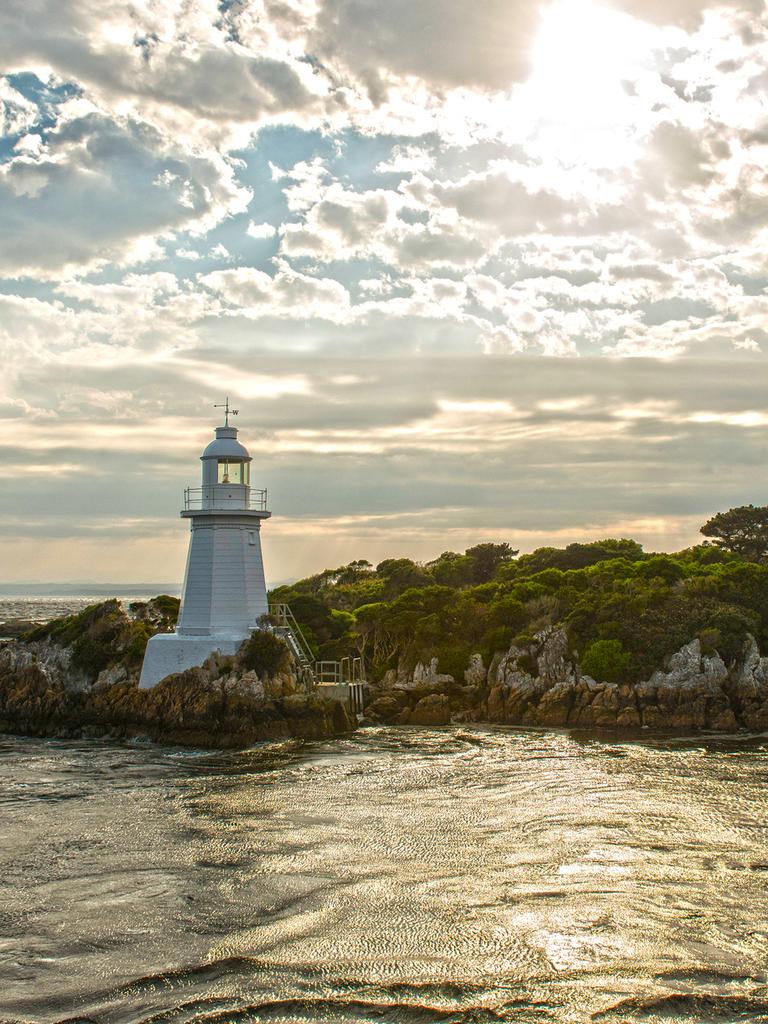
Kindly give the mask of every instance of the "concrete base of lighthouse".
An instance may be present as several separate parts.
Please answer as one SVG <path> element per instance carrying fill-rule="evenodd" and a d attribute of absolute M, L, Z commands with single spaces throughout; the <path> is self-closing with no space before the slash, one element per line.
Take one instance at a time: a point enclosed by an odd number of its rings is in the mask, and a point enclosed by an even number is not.
<path fill-rule="evenodd" d="M 156 635 L 150 638 L 146 650 L 139 683 L 139 688 L 151 688 L 167 676 L 202 665 L 212 653 L 218 652 L 224 655 L 234 655 L 247 636 L 219 635 L 193 636 L 167 633 Z"/>

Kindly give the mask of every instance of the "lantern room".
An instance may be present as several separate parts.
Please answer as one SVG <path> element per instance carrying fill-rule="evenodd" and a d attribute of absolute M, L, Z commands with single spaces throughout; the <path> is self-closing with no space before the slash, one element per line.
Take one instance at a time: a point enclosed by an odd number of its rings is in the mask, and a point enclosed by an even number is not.
<path fill-rule="evenodd" d="M 201 456 L 202 466 L 202 483 L 204 487 L 213 485 L 250 486 L 250 468 L 251 458 L 247 450 L 237 439 L 237 429 L 229 426 L 215 428 L 216 437 L 205 449 Z"/>

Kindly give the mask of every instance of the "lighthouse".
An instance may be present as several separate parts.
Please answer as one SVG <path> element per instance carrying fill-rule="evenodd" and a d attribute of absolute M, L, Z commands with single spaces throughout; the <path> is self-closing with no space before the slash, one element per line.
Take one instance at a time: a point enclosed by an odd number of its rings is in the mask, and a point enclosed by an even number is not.
<path fill-rule="evenodd" d="M 268 610 L 260 533 L 261 522 L 272 515 L 267 509 L 267 492 L 250 487 L 251 457 L 228 419 L 238 411 L 230 410 L 228 398 L 225 409 L 225 424 L 215 428 L 215 437 L 201 453 L 202 477 L 200 488 L 186 488 L 181 517 L 190 521 L 191 533 L 179 617 L 175 633 L 154 635 L 148 642 L 139 683 L 141 688 L 150 688 L 166 676 L 202 664 L 211 653 L 234 654 Z"/>

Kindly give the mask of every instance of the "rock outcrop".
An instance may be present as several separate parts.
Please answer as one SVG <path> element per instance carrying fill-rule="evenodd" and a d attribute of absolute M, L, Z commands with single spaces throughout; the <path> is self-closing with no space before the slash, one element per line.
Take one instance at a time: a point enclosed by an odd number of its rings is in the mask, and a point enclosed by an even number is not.
<path fill-rule="evenodd" d="M 527 648 L 513 647 L 494 658 L 486 673 L 480 655 L 472 655 L 462 687 L 451 676 L 440 675 L 434 658 L 428 672 L 419 664 L 410 679 L 403 679 L 402 671 L 385 679 L 365 713 L 371 721 L 439 725 L 451 722 L 480 721 L 513 725 L 687 732 L 703 730 L 730 732 L 740 729 L 768 729 L 768 658 L 761 657 L 755 641 L 749 637 L 741 660 L 728 667 L 719 655 L 703 653 L 699 639 L 694 639 L 669 658 L 667 665 L 640 683 L 602 683 L 580 673 L 578 664 L 570 653 L 565 631 L 551 626 L 535 636 L 534 642 Z"/>
<path fill-rule="evenodd" d="M 111 601 L 104 616 L 94 615 L 83 620 L 82 632 L 76 623 L 57 633 L 70 643 L 57 643 L 52 637 L 0 645 L 0 732 L 67 738 L 85 737 L 146 738 L 162 743 L 216 748 L 245 746 L 260 740 L 290 738 L 324 738 L 352 731 L 357 725 L 344 703 L 324 698 L 311 689 L 304 672 L 287 650 L 275 672 L 257 671 L 240 659 L 213 654 L 203 666 L 167 678 L 150 690 L 138 689 L 140 658 L 132 648 L 129 657 L 121 660 L 120 649 L 132 631 L 131 620 Z M 94 646 L 105 636 L 104 649 Z"/>

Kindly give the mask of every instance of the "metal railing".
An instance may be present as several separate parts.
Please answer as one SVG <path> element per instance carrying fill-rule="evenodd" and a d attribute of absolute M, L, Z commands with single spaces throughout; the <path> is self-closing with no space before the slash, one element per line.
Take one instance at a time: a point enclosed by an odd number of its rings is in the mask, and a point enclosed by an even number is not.
<path fill-rule="evenodd" d="M 328 660 L 316 661 L 310 646 L 291 610 L 287 603 L 274 603 L 269 606 L 269 613 L 275 633 L 283 638 L 301 665 L 311 671 L 315 685 L 335 685 L 348 687 L 350 705 L 354 711 L 362 710 L 363 696 L 363 683 L 365 683 L 365 672 L 361 657 L 345 657 L 338 661 Z"/>
<path fill-rule="evenodd" d="M 290 608 L 287 603 L 277 603 L 269 606 L 269 614 L 273 618 L 276 629 L 285 631 L 289 644 L 301 663 L 307 665 L 312 665 L 315 660 L 312 650 Z"/>
<path fill-rule="evenodd" d="M 189 487 L 184 489 L 184 511 L 191 511 L 213 509 L 235 509 L 240 508 L 257 511 L 267 511 L 267 490 L 248 488 L 242 485 L 210 485 L 196 488 Z"/>
<path fill-rule="evenodd" d="M 351 685 L 365 681 L 361 658 L 344 657 L 339 661 L 321 661 L 316 663 L 315 668 L 316 681 L 320 684 L 341 685 Z"/>

